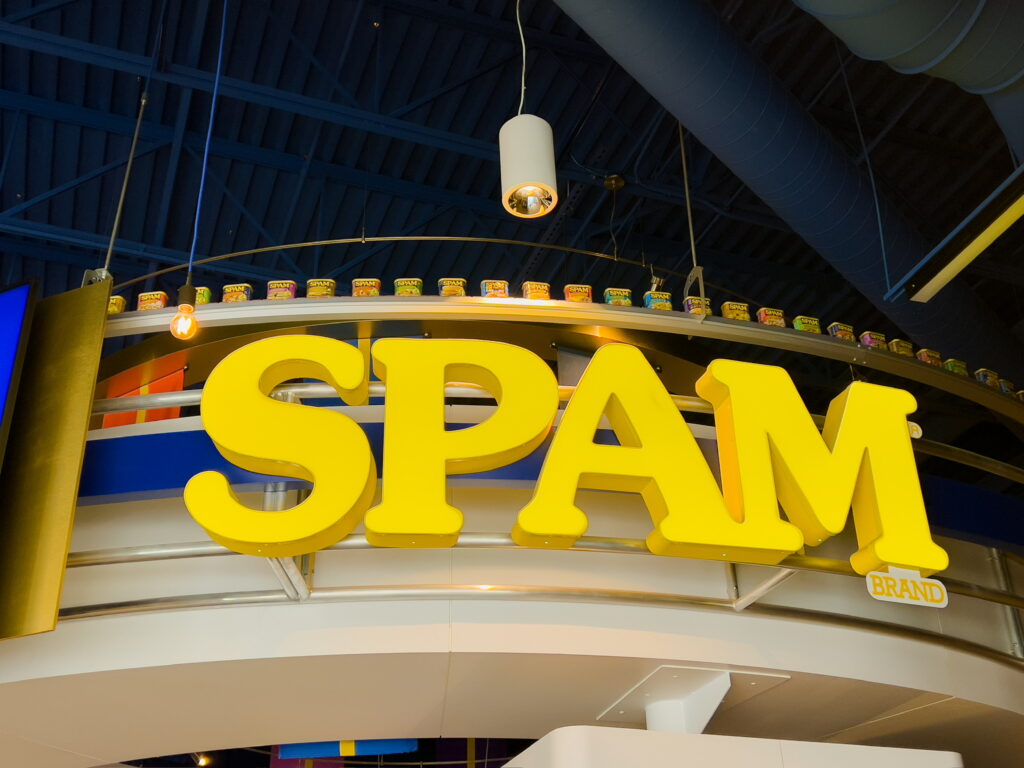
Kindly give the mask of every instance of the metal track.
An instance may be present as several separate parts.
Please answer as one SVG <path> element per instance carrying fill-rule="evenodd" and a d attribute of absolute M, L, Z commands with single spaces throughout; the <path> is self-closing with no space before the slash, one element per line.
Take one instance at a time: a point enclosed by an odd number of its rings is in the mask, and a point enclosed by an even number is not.
<path fill-rule="evenodd" d="M 470 297 L 383 297 L 304 299 L 202 305 L 197 315 L 205 328 L 255 325 L 300 326 L 321 323 L 381 321 L 492 321 L 624 329 L 721 340 L 788 351 L 845 362 L 895 375 L 961 397 L 1024 424 L 1024 403 L 969 378 L 958 376 L 911 358 L 878 349 L 843 342 L 827 336 L 714 317 L 627 307 L 559 301 L 540 301 Z M 165 332 L 175 309 L 125 313 L 108 318 L 106 337 Z"/>

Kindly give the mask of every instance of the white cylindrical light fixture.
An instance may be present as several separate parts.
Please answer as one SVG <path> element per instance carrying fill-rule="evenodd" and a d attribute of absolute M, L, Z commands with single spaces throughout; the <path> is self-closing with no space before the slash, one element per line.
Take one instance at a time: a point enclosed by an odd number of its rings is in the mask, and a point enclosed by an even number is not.
<path fill-rule="evenodd" d="M 501 173 L 502 204 L 509 213 L 522 218 L 534 218 L 542 216 L 554 209 L 558 201 L 552 128 L 546 121 L 534 115 L 521 114 L 504 123 L 499 133 L 499 145 Z"/>

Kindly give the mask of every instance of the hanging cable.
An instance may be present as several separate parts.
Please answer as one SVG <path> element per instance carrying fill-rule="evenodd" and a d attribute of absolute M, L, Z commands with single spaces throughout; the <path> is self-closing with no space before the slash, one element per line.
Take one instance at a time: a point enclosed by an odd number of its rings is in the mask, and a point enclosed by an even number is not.
<path fill-rule="evenodd" d="M 527 52 L 524 34 L 520 14 L 520 6 L 521 0 L 517 0 L 516 5 L 516 18 L 517 26 L 521 42 L 522 54 L 521 85 L 521 92 L 517 115 L 521 115 L 523 108 L 526 88 L 525 84 L 527 60 Z"/>
<path fill-rule="evenodd" d="M 223 0 L 221 25 L 218 54 L 216 73 L 212 95 L 209 120 L 204 150 L 202 167 L 193 228 L 193 235 L 189 253 L 188 266 L 186 278 L 186 284 L 191 285 L 191 280 L 200 227 L 201 211 L 205 188 L 209 158 L 209 153 L 216 110 L 217 99 L 221 80 L 227 18 L 228 12 L 228 0 Z"/>
<path fill-rule="evenodd" d="M 618 259 L 618 244 L 615 230 L 614 221 L 617 199 L 617 188 L 612 190 L 612 201 L 609 220 L 609 232 L 611 237 L 613 258 L 617 261 Z"/>
<path fill-rule="evenodd" d="M 882 261 L 887 291 L 891 289 L 891 284 L 889 272 L 884 231 L 876 182 L 872 164 L 862 130 L 851 87 L 848 80 L 838 40 L 835 40 L 835 47 L 836 53 L 840 63 L 840 70 L 853 116 L 854 122 L 864 158 L 872 191 L 878 229 Z"/>
<path fill-rule="evenodd" d="M 696 247 L 692 211 L 690 188 L 683 130 L 681 123 L 677 123 L 678 129 L 684 185 L 687 219 L 693 267 L 696 268 L 698 264 L 696 253 Z"/>

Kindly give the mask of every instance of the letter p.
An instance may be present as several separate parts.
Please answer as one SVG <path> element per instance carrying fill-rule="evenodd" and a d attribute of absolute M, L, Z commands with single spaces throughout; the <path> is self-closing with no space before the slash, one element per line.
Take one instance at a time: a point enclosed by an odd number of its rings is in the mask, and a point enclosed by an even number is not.
<path fill-rule="evenodd" d="M 382 502 L 366 514 L 367 539 L 376 546 L 426 547 L 454 546 L 462 526 L 463 514 L 446 501 L 446 475 L 488 471 L 524 458 L 540 445 L 550 431 L 558 406 L 557 380 L 544 360 L 526 349 L 498 342 L 470 340 L 382 339 L 371 348 L 376 372 L 386 383 Z M 445 428 L 445 385 L 454 382 L 476 384 L 488 391 L 497 402 L 497 409 L 482 423 L 458 429 Z"/>

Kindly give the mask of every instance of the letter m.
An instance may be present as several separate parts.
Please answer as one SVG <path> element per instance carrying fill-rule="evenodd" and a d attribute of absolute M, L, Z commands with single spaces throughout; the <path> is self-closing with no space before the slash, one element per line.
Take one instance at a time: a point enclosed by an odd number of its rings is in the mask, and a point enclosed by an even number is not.
<path fill-rule="evenodd" d="M 859 548 L 850 561 L 860 575 L 890 566 L 917 570 L 927 575 L 948 567 L 948 555 L 931 539 L 906 417 L 916 409 L 916 400 L 906 391 L 856 381 L 831 402 L 820 434 L 787 372 L 781 368 L 727 360 L 713 361 L 696 385 L 698 394 L 712 403 L 715 412 L 724 495 L 731 514 L 740 521 L 748 514 L 765 514 L 781 506 L 790 522 L 801 530 L 807 543 L 813 546 L 842 531 L 852 508 Z"/>

